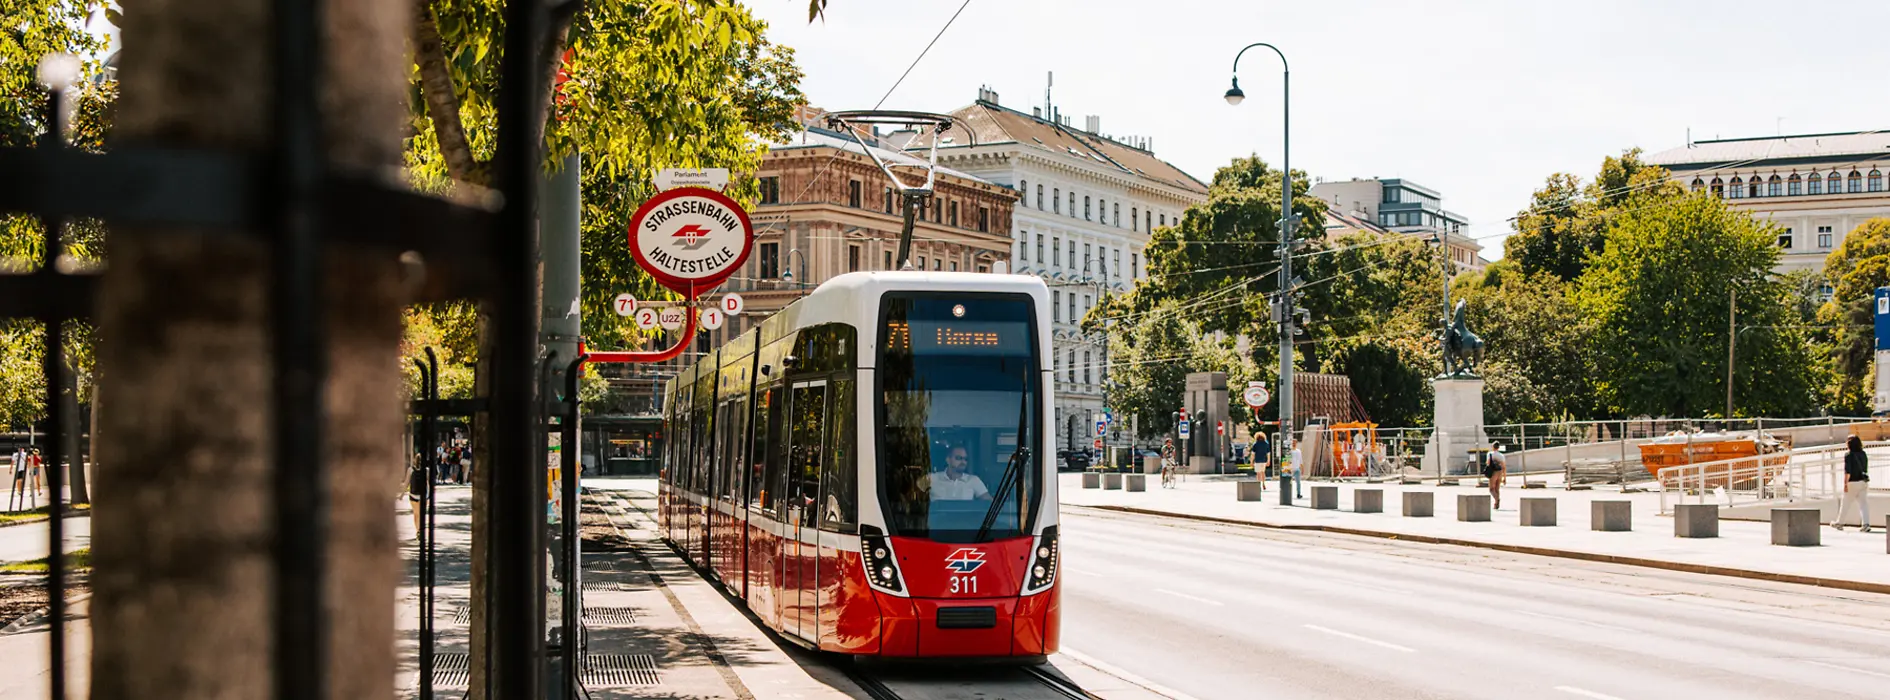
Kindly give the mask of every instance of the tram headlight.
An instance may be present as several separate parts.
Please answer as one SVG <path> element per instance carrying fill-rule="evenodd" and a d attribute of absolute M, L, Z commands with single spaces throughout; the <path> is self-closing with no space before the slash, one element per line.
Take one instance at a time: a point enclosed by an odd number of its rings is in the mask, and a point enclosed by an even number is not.
<path fill-rule="evenodd" d="M 861 552 L 863 568 L 869 583 L 875 589 L 887 593 L 901 596 L 905 595 L 903 583 L 895 558 L 895 554 L 883 533 L 877 528 L 870 526 L 861 526 Z"/>
<path fill-rule="evenodd" d="M 880 568 L 880 575 L 882 580 L 892 580 L 895 571 L 889 566 L 885 566 Z"/>
<path fill-rule="evenodd" d="M 1046 528 L 1040 537 L 1038 546 L 1035 551 L 1035 560 L 1030 571 L 1030 576 L 1023 590 L 1025 595 L 1038 593 L 1048 589 L 1055 581 L 1057 572 L 1059 548 L 1057 526 L 1051 526 Z"/>

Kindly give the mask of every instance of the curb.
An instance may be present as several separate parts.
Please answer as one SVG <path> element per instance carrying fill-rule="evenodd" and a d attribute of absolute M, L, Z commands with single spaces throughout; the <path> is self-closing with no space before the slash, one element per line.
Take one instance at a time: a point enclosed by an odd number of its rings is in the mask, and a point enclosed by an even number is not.
<path fill-rule="evenodd" d="M 1462 539 L 1409 534 L 1326 525 L 1288 525 L 1155 510 L 1125 506 L 1064 504 L 1067 506 L 1267 529 L 1322 532 L 1426 543 L 1462 546 L 1508 552 L 1642 567 L 1699 574 L 1723 576 L 1890 595 L 1890 584 L 1856 581 L 1779 573 L 1710 565 L 1692 564 L 1652 559 Z"/>
<path fill-rule="evenodd" d="M 4 523 L 0 523 L 0 528 L 14 527 L 45 522 L 50 521 L 50 516 L 43 516 L 35 518 L 20 520 Z M 92 515 L 90 508 L 82 511 L 74 511 L 68 510 L 64 515 L 65 518 L 83 517 L 89 517 Z"/>

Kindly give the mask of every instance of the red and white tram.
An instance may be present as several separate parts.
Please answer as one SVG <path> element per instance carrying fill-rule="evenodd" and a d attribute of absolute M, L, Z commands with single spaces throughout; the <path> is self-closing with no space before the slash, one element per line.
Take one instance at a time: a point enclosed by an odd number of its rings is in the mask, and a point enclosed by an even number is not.
<path fill-rule="evenodd" d="M 665 386 L 668 438 L 660 494 L 663 536 L 786 637 L 824 651 L 890 657 L 1044 657 L 1058 649 L 1059 612 L 1056 480 L 1045 416 L 1052 410 L 1047 287 L 1035 277 L 968 273 L 878 272 L 846 274 L 833 279 L 685 370 Z"/>

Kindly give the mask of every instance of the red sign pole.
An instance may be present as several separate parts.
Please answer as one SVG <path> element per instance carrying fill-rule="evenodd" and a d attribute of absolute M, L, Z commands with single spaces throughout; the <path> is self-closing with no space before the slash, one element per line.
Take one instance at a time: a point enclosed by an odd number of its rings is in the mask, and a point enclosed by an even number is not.
<path fill-rule="evenodd" d="M 666 361 L 679 356 L 687 349 L 697 329 L 698 310 L 694 308 L 694 298 L 692 297 L 685 313 L 685 325 L 681 336 L 673 347 L 658 351 L 591 351 L 587 359 L 588 363 L 649 363 Z"/>

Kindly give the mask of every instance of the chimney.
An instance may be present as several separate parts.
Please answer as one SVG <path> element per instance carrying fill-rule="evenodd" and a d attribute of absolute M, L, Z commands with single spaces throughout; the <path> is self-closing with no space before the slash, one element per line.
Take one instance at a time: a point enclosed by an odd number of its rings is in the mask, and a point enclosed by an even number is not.
<path fill-rule="evenodd" d="M 1100 133 L 1100 117 L 1097 115 L 1089 115 L 1085 117 L 1085 131 L 1092 134 Z"/>
<path fill-rule="evenodd" d="M 1060 108 L 1052 106 L 1051 109 L 1051 113 L 1052 121 L 1061 125 L 1062 122 L 1060 114 Z"/>
<path fill-rule="evenodd" d="M 981 86 L 979 90 L 979 100 L 996 106 L 999 102 L 998 93 L 986 86 Z"/>
<path fill-rule="evenodd" d="M 1043 118 L 1042 109 L 1041 107 L 1033 106 L 1032 109 L 1032 114 L 1033 118 L 1040 120 Z"/>

